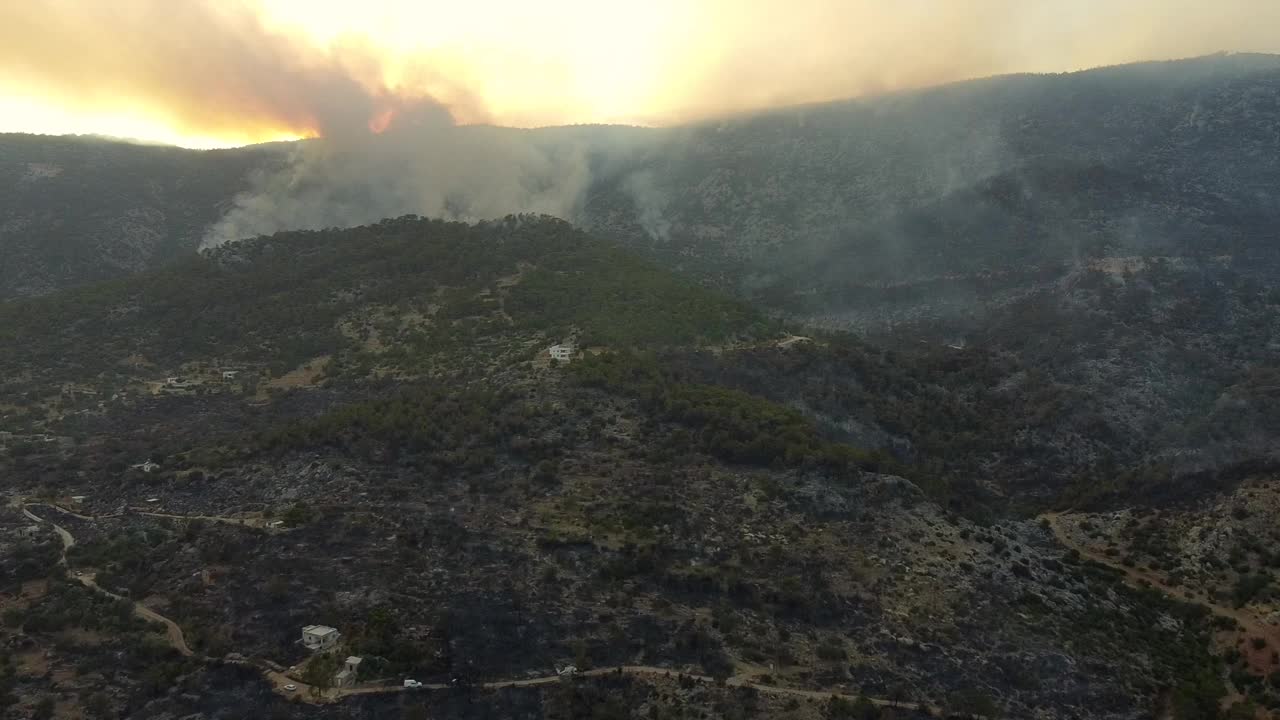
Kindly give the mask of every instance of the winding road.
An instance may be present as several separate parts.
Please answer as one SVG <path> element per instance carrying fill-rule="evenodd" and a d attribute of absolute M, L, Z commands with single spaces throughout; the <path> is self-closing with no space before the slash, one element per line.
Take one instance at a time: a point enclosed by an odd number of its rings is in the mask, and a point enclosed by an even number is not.
<path fill-rule="evenodd" d="M 73 576 L 77 581 L 93 590 L 118 600 L 123 600 L 132 604 L 135 615 L 147 621 L 162 624 L 166 629 L 166 634 L 170 645 L 183 655 L 189 657 L 195 655 L 187 643 L 183 631 L 176 623 L 141 604 L 97 585 L 95 572 L 83 573 L 78 572 Z M 68 552 L 75 544 L 75 538 L 64 528 L 31 512 L 29 504 L 23 508 L 24 515 L 31 519 L 48 524 L 55 530 L 62 542 L 62 549 L 59 560 L 60 566 L 66 566 Z M 81 518 L 86 517 L 73 513 L 69 513 Z M 49 506 L 62 511 L 55 506 Z"/>
<path fill-rule="evenodd" d="M 1269 624 L 1255 614 L 1247 610 L 1219 604 L 1195 595 L 1185 587 L 1172 585 L 1163 577 L 1148 570 L 1127 566 L 1115 559 L 1076 541 L 1063 525 L 1063 516 L 1068 513 L 1050 512 L 1039 516 L 1048 522 L 1051 531 L 1060 544 L 1079 553 L 1082 557 L 1121 573 L 1126 583 L 1135 588 L 1153 588 L 1176 600 L 1201 607 L 1214 615 L 1233 620 L 1247 638 L 1262 638 L 1267 642 L 1263 652 L 1252 651 L 1247 645 L 1241 650 L 1248 658 L 1251 666 L 1257 673 L 1266 674 L 1277 667 L 1271 661 L 1271 651 L 1280 649 L 1280 626 Z"/>
<path fill-rule="evenodd" d="M 139 617 L 165 626 L 168 643 L 184 656 L 198 658 L 207 662 L 245 665 L 258 668 L 278 693 L 312 704 L 332 703 L 351 696 L 449 689 L 450 685 L 439 683 L 425 683 L 416 688 L 387 685 L 323 689 L 309 685 L 275 669 L 263 660 L 216 658 L 196 653 L 189 646 L 181 627 L 170 619 L 137 602 L 108 590 L 96 583 L 95 573 L 76 573 L 75 578 L 86 587 L 114 598 L 132 603 L 134 612 Z M 750 675 L 737 675 L 724 680 L 725 686 L 750 688 L 762 693 L 818 701 L 837 698 L 853 702 L 862 696 L 832 691 L 802 689 L 763 684 L 752 681 Z M 576 677 L 597 677 L 617 673 L 634 676 L 679 677 L 706 684 L 718 683 L 714 677 L 661 667 L 625 665 L 576 672 Z M 32 512 L 31 507 L 40 505 L 89 521 L 95 519 L 46 503 L 23 503 L 23 513 L 30 519 L 50 525 L 60 537 L 63 546 L 59 561 L 60 565 L 67 566 L 67 553 L 75 544 L 75 539 L 65 528 Z M 478 687 L 492 689 L 535 687 L 554 684 L 565 680 L 557 674 L 537 677 L 483 682 Z M 939 715 L 945 713 L 941 707 L 925 703 L 902 702 L 881 698 L 866 698 L 878 707 L 893 707 Z M 240 524 L 239 519 L 208 516 L 189 516 L 147 512 L 150 516 L 192 519 Z M 984 720 L 982 716 L 953 716 Z"/>

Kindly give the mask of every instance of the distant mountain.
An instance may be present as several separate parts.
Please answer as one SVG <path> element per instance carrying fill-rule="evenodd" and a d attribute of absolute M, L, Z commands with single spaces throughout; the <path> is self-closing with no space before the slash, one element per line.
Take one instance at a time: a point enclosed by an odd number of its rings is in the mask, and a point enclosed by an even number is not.
<path fill-rule="evenodd" d="M 479 147 L 534 145 L 551 158 L 583 152 L 585 163 L 549 163 L 547 172 L 573 171 L 576 177 L 535 177 L 534 185 L 563 184 L 579 197 L 567 219 L 658 254 L 671 263 L 765 298 L 815 292 L 830 298 L 822 310 L 878 311 L 862 297 L 853 305 L 837 298 L 864 285 L 932 281 L 941 274 L 1015 270 L 1045 262 L 1075 262 L 1092 257 L 1153 254 L 1240 255 L 1270 259 L 1280 204 L 1273 189 L 1280 183 L 1280 55 L 1220 55 L 1181 61 L 1120 66 L 1060 75 L 1013 75 L 852 101 L 791 108 L 677 128 L 653 129 L 582 126 L 535 130 L 465 129 Z M 27 295 L 138 270 L 193 249 L 208 226 L 222 216 L 256 168 L 275 169 L 286 157 L 279 146 L 200 152 L 61 138 L 2 136 L 0 142 L 0 298 Z M 394 214 L 425 211 L 400 187 L 379 188 L 376 179 L 354 196 Z M 463 213 L 471 206 L 464 191 L 445 205 Z M 482 168 L 465 188 L 476 193 L 484 187 Z M 321 228 L 342 214 L 325 212 Z M 511 172 L 507 164 L 495 163 L 492 172 Z"/>
<path fill-rule="evenodd" d="M 1274 253 L 1274 224 L 1280 214 L 1280 56 L 1228 55 L 1173 62 L 1137 64 L 1068 74 L 1007 76 L 864 100 L 787 109 L 665 132 L 657 146 L 587 203 L 585 214 L 592 226 L 615 229 L 695 267 L 731 266 L 753 274 L 752 287 L 777 282 L 803 290 L 926 279 L 941 274 L 1021 268 L 1030 263 L 1079 260 L 1104 255 Z M 635 206 L 637 177 L 651 194 Z M 646 228 L 644 218 L 662 219 Z"/>
<path fill-rule="evenodd" d="M 249 173 L 278 161 L 284 153 L 277 145 L 220 151 L 197 151 L 168 147 L 138 145 L 101 139 L 4 134 L 0 136 L 0 299 L 49 293 L 57 289 L 134 273 L 194 252 L 205 229 L 227 209 L 234 194 L 246 187 Z"/>

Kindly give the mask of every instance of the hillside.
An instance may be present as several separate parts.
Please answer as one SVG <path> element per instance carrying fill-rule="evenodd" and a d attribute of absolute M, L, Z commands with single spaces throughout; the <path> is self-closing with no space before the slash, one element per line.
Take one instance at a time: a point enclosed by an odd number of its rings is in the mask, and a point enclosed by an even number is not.
<path fill-rule="evenodd" d="M 7 636 L 17 648 L 7 687 L 24 704 L 103 687 L 104 676 L 77 658 L 112 654 L 111 692 L 92 699 L 107 712 L 144 719 L 230 706 L 247 715 L 365 717 L 411 711 L 418 699 L 374 680 L 404 676 L 442 685 L 423 699 L 463 717 L 519 709 L 520 717 L 555 718 L 584 703 L 588 717 L 613 717 L 599 698 L 623 691 L 647 714 L 713 713 L 741 717 L 844 718 L 860 702 L 906 703 L 984 715 L 1130 718 L 1168 706 L 1177 718 L 1201 718 L 1226 695 L 1210 619 L 1197 608 L 1124 586 L 1111 572 L 1067 555 L 1046 526 L 1007 508 L 1005 478 L 985 475 L 982 454 L 1011 450 L 997 427 L 983 425 L 988 400 L 935 383 L 939 370 L 982 384 L 997 367 L 881 350 L 841 336 L 800 338 L 742 306 L 555 219 L 526 217 L 469 225 L 408 217 L 350 230 L 277 234 L 120 281 L 4 306 L 5 427 L 0 463 L 13 509 L 3 516 Z M 308 660 L 295 641 L 301 626 L 316 622 L 341 628 L 344 652 L 365 657 L 363 694 L 313 709 L 270 673 L 283 672 L 307 687 L 330 677 L 323 660 Z M 629 665 L 658 670 L 509 689 L 506 681 L 543 678 L 567 663 L 585 669 Z M 129 613 L 132 598 L 182 629 L 183 645 L 167 645 Z M 584 348 L 568 365 L 551 362 L 544 349 L 569 334 Z M 75 539 L 63 571 L 48 520 Z M 89 582 L 119 595 L 115 602 L 85 586 Z M 725 689 L 696 678 L 727 678 Z M 38 520 L 25 528 L 19 506 Z"/>
<path fill-rule="evenodd" d="M 377 364 L 379 372 L 416 376 L 428 371 L 433 358 L 475 351 L 471 342 L 483 342 L 496 360 L 511 352 L 533 353 L 527 342 L 536 336 L 556 340 L 574 331 L 584 343 L 622 347 L 723 341 L 766 324 L 743 305 L 710 294 L 635 256 L 551 218 L 513 217 L 476 226 L 406 217 L 352 230 L 283 233 L 252 243 L 237 244 L 129 279 L 86 287 L 46 299 L 0 304 L 0 367 L 5 367 L 13 395 L 73 380 L 103 394 L 117 392 L 146 368 L 158 380 L 190 363 L 218 361 L 228 365 L 261 367 L 276 376 L 323 355 L 338 374 L 347 366 Z"/>
<path fill-rule="evenodd" d="M 1011 76 L 674 128 L 456 128 L 460 154 L 488 144 L 542 167 L 576 169 L 571 185 L 515 174 L 490 188 L 482 173 L 501 163 L 463 163 L 489 203 L 514 186 L 539 198 L 577 193 L 570 222 L 532 213 L 473 223 L 404 216 L 361 225 L 385 209 L 410 213 L 430 179 L 360 174 L 397 154 L 389 143 L 334 192 L 307 182 L 280 184 L 327 207 L 284 231 L 195 253 L 196 242 L 243 191 L 310 166 L 278 147 L 202 153 L 80 140 L 4 136 L 0 147 L 0 308 L 0 471 L 11 506 L 0 512 L 0 606 L 6 611 L 0 689 L 26 718 L 44 696 L 133 718 L 176 718 L 226 707 L 247 716 L 418 717 L 423 703 L 384 684 L 328 705 L 302 706 L 327 660 L 288 675 L 303 691 L 282 690 L 301 625 L 330 623 L 369 664 L 365 681 L 412 676 L 433 684 L 426 703 L 460 717 L 880 717 L 877 702 L 997 717 L 1220 718 L 1280 707 L 1274 535 L 1280 319 L 1280 57 L 1231 55 L 1046 76 Z M 188 648 L 165 642 L 130 606 L 137 599 L 184 630 Z M 562 681 L 551 674 L 567 664 L 629 671 Z M 64 570 L 51 521 L 75 538 Z M 446 217 L 467 217 L 468 198 L 447 193 Z M 573 339 L 572 361 L 552 361 L 548 346 Z M 116 658 L 110 678 L 81 657 Z"/>
<path fill-rule="evenodd" d="M 263 147 L 204 152 L 123 143 L 99 139 L 0 134 L 0 299 L 45 294 L 60 288 L 131 274 L 195 252 L 205 228 L 225 212 L 234 194 L 247 187 L 248 173 L 255 168 L 269 168 L 284 158 L 280 148 Z"/>
<path fill-rule="evenodd" d="M 1113 255 L 1173 254 L 1271 254 L 1270 231 L 1280 209 L 1272 191 L 1280 171 L 1275 152 L 1280 121 L 1280 56 L 1231 55 L 1099 69 L 1067 74 L 1007 76 L 863 100 L 780 110 L 666 132 L 634 168 L 624 168 L 611 192 L 597 192 L 584 211 L 592 226 L 608 227 L 704 270 L 728 262 L 757 275 L 746 288 L 779 281 L 801 290 L 825 287 L 838 277 L 842 283 L 876 285 L 926 281 L 940 276 L 1020 269 L 1026 265 Z M 625 206 L 638 176 L 653 190 L 647 209 L 662 221 L 656 233 Z"/>

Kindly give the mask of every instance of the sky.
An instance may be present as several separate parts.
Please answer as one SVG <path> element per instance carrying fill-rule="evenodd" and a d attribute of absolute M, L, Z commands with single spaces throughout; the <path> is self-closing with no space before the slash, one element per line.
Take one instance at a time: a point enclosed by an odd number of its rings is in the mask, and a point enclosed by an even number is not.
<path fill-rule="evenodd" d="M 1142 60 L 1186 57 L 1222 51 L 1280 52 L 1280 0 L 642 0 L 359 0 L 24 0 L 0 3 L 0 131 L 100 134 L 195 147 L 221 147 L 280 139 L 378 132 L 427 108 L 448 122 L 535 126 L 583 123 L 667 125 L 774 106 L 845 98 L 1011 72 L 1060 72 Z"/>

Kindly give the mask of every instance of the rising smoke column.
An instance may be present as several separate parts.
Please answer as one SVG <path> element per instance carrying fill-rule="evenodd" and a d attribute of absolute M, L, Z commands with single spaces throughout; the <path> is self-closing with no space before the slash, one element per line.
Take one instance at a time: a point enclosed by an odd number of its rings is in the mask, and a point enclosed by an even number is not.
<path fill-rule="evenodd" d="M 234 207 L 204 236 L 202 248 L 285 229 L 312 229 L 363 224 L 408 213 L 462 220 L 477 220 L 524 212 L 573 217 L 590 180 L 586 143 L 540 138 L 532 131 L 481 126 L 459 127 L 437 106 L 427 104 L 399 110 L 382 133 L 355 133 L 297 143 L 285 168 L 254 177 L 251 189 L 235 198 Z"/>
<path fill-rule="evenodd" d="M 236 197 L 232 208 L 203 238 L 202 247 L 281 230 L 356 225 L 407 213 L 475 220 L 521 211 L 569 216 L 588 180 L 582 148 L 534 141 L 528 132 L 457 126 L 455 115 L 474 121 L 486 117 L 478 101 L 428 64 L 419 63 L 402 74 L 412 86 L 388 86 L 381 58 L 369 44 L 349 39 L 323 49 L 267 28 L 250 6 L 194 0 L 122 0 L 110 3 L 43 0 L 0 4 L 0 79 L 23 86 L 38 86 L 62 102 L 91 109 L 102 103 L 133 104 L 186 130 L 213 135 L 257 127 L 318 138 L 294 146 L 285 168 L 252 176 L 250 190 Z"/>

